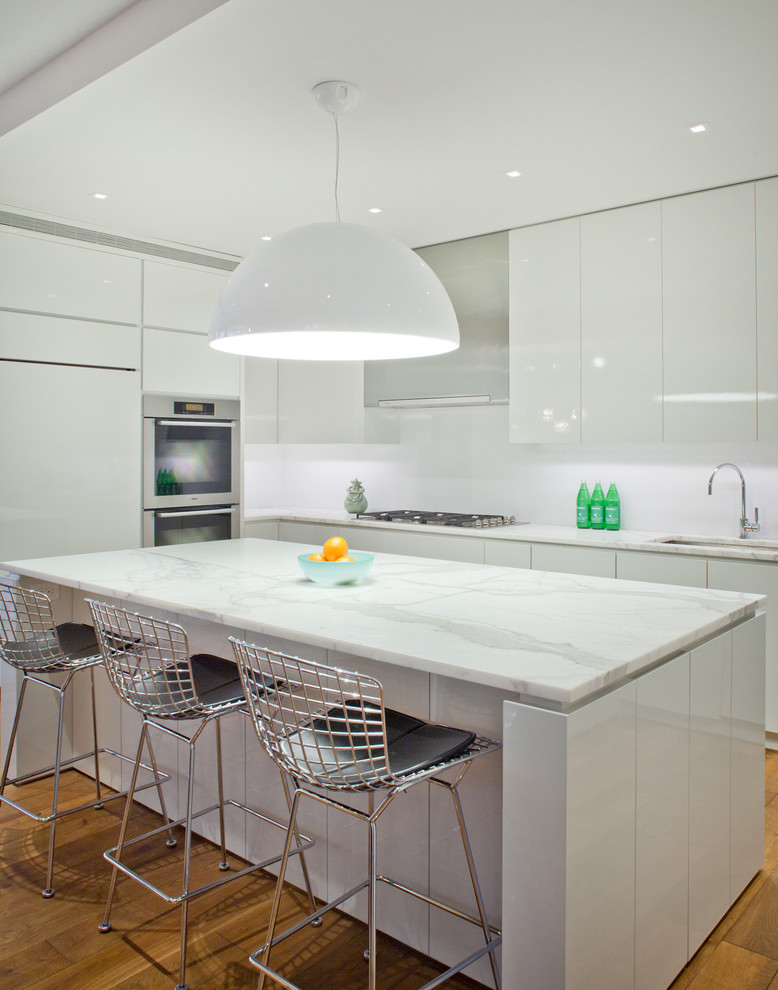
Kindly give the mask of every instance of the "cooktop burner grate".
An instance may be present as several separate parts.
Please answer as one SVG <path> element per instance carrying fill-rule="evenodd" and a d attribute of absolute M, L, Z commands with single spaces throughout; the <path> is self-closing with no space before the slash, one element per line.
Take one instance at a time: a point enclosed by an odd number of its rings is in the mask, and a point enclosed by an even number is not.
<path fill-rule="evenodd" d="M 480 528 L 519 524 L 514 516 L 444 512 L 436 512 L 412 510 L 386 510 L 388 511 L 367 512 L 358 514 L 358 518 L 369 518 L 377 521 L 390 522 L 398 522 L 422 525 L 435 525 Z"/>

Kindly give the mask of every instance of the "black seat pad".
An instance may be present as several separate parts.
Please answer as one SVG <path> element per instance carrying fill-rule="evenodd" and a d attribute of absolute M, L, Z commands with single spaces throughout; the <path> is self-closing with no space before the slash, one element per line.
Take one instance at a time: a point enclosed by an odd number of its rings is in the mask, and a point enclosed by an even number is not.
<path fill-rule="evenodd" d="M 137 682 L 137 690 L 128 685 L 128 691 L 140 707 L 153 709 L 153 714 L 175 717 L 197 717 L 202 713 L 197 706 L 214 706 L 245 699 L 237 666 L 232 662 L 221 657 L 208 654 L 195 654 L 190 659 L 192 675 L 191 681 L 185 664 L 172 665 L 141 676 Z"/>
<path fill-rule="evenodd" d="M 342 706 L 327 710 L 327 717 L 313 719 L 310 728 L 288 737 L 287 744 L 298 759 L 304 752 L 311 770 L 316 775 L 325 772 L 333 783 L 359 787 L 365 781 L 385 779 L 386 759 L 392 775 L 402 776 L 423 770 L 456 757 L 468 749 L 476 738 L 475 733 L 423 721 L 389 708 L 385 709 L 388 750 L 386 757 L 380 744 L 380 707 L 371 703 L 354 700 L 346 702 L 346 713 Z M 348 760 L 352 746 L 358 760 Z"/>

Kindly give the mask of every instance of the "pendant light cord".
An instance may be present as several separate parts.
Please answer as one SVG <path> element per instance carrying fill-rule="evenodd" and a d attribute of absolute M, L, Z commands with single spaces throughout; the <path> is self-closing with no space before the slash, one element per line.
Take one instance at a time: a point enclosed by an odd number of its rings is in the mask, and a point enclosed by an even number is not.
<path fill-rule="evenodd" d="M 333 113 L 333 117 L 335 128 L 335 167 L 334 188 L 335 216 L 336 222 L 340 222 L 340 214 L 338 196 L 339 170 L 339 159 L 340 145 L 338 121 L 338 115 Z"/>

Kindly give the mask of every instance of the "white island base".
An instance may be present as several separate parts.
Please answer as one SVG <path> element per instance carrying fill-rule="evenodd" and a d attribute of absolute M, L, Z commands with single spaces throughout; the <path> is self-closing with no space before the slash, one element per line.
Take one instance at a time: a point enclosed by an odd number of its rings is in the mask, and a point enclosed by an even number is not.
<path fill-rule="evenodd" d="M 3 565 L 22 583 L 54 592 L 57 621 L 89 619 L 84 597 L 124 602 L 128 607 L 178 621 L 189 631 L 191 649 L 230 655 L 228 634 L 380 677 L 389 706 L 504 739 L 503 752 L 478 761 L 460 790 L 491 921 L 503 927 L 503 987 L 513 990 L 665 990 L 758 870 L 764 853 L 764 618 L 760 596 L 648 585 L 379 554 L 370 577 L 360 585 L 326 588 L 302 580 L 294 558 L 308 546 L 255 540 L 10 562 Z M 438 788 L 416 788 L 391 808 L 379 834 L 379 867 L 384 873 L 472 910 L 449 803 Z M 396 938 L 446 963 L 479 942 L 470 927 L 382 886 L 378 925 Z M 317 895 L 330 899 L 364 875 L 358 824 L 314 807 L 301 827 L 320 842 L 307 854 Z M 224 722 L 227 791 L 267 813 L 284 816 L 284 802 L 276 770 L 261 751 L 247 719 L 237 715 Z M 103 679 L 99 692 L 101 742 L 133 752 L 139 720 Z M 278 834 L 237 817 L 228 822 L 230 848 L 238 855 L 263 856 Z M 47 713 L 41 705 L 36 727 L 26 729 L 20 743 L 20 771 L 43 756 Z M 178 778 L 170 813 L 178 813 L 183 797 L 178 754 L 169 742 L 156 744 L 160 764 Z M 82 693 L 74 704 L 70 743 L 83 752 L 89 729 Z M 19 678 L 4 664 L 2 701 L 4 746 Z M 204 795 L 213 787 L 212 765 L 200 765 L 196 789 Z M 489 965 L 484 959 L 467 972 L 489 986 Z M 363 916 L 358 897 L 350 912 Z"/>

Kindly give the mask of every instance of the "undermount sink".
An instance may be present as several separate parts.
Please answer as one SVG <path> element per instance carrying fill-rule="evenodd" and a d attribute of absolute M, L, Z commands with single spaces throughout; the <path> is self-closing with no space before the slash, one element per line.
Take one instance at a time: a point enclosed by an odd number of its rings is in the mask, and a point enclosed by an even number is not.
<path fill-rule="evenodd" d="M 701 547 L 733 549 L 747 551 L 761 550 L 778 551 L 778 541 L 754 539 L 725 538 L 701 536 L 690 536 L 679 538 L 662 539 L 655 541 L 664 545 L 672 545 L 692 547 Z"/>

